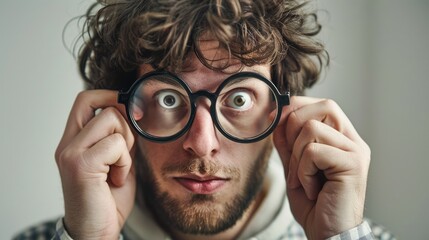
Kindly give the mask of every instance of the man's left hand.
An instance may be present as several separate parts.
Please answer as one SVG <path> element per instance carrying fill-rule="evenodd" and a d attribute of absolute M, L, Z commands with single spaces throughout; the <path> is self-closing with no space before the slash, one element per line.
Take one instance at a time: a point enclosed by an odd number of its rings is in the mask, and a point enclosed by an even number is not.
<path fill-rule="evenodd" d="M 322 239 L 333 236 L 362 224 L 368 170 L 370 162 L 370 150 L 367 144 L 360 137 L 347 117 L 337 104 L 331 100 L 317 99 L 306 97 L 292 97 L 291 105 L 284 107 L 282 117 L 279 124 L 274 133 L 274 142 L 284 165 L 287 184 L 287 192 L 292 212 L 297 220 L 303 227 L 309 239 Z"/>

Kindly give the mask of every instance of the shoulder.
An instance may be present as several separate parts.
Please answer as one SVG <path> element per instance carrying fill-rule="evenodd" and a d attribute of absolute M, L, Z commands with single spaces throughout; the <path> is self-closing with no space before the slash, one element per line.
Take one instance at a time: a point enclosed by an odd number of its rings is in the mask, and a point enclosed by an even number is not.
<path fill-rule="evenodd" d="M 19 233 L 12 238 L 14 240 L 25 240 L 36 239 L 41 240 L 50 239 L 55 235 L 56 227 L 56 223 L 59 219 L 54 219 L 52 220 L 46 221 L 35 225 L 30 227 Z"/>

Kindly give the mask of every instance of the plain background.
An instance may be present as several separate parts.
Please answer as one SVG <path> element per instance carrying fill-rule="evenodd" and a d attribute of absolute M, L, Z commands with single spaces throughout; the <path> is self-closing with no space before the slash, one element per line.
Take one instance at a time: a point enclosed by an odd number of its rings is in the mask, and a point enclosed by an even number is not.
<path fill-rule="evenodd" d="M 343 1 L 325 0 L 318 2 L 319 6 L 327 11 L 320 13 L 324 27 L 321 37 L 326 44 L 332 59 L 331 67 L 325 76 L 307 95 L 332 98 L 337 101 L 352 121 L 359 132 L 372 148 L 372 159 L 366 205 L 366 215 L 394 232 L 399 239 L 427 239 L 429 191 L 428 158 L 429 114 L 428 99 L 429 81 L 427 73 L 429 69 L 429 1 L 422 0 L 404 1 L 399 0 L 371 1 Z M 0 177 L 0 239 L 10 239 L 14 233 L 33 224 L 62 215 L 63 209 L 61 186 L 53 155 L 57 144 L 62 134 L 71 104 L 82 87 L 73 58 L 62 45 L 62 30 L 67 21 L 85 11 L 89 1 L 79 0 L 42 0 L 36 1 L 0 0 L 0 65 L 1 129 L 0 150 L 1 154 Z M 77 30 L 75 22 L 66 34 L 68 45 L 72 42 Z"/>

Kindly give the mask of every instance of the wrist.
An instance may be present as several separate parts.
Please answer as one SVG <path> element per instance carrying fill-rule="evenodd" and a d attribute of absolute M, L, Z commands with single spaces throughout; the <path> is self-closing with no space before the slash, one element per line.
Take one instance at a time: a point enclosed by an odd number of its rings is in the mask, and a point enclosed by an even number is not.
<path fill-rule="evenodd" d="M 68 238 L 61 238 L 61 240 L 84 239 L 91 240 L 106 239 L 110 239 L 114 240 L 121 239 L 120 232 L 111 232 L 112 228 L 104 229 L 99 229 L 96 227 L 89 224 L 84 223 L 84 221 L 69 221 L 66 216 L 61 220 L 64 233 Z"/>
<path fill-rule="evenodd" d="M 73 237 L 70 234 L 66 227 L 65 221 L 65 217 L 59 219 L 56 224 L 56 231 L 55 236 L 51 239 L 56 240 L 64 240 L 83 239 L 110 239 L 110 237 L 86 237 L 81 238 L 81 236 Z M 123 240 L 123 236 L 119 234 L 118 238 L 113 236 L 111 239 L 116 239 Z"/>

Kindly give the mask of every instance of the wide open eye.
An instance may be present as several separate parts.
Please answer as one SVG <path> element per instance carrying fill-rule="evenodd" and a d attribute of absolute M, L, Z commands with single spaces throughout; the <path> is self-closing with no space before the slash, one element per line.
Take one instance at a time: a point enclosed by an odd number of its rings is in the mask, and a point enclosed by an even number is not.
<path fill-rule="evenodd" d="M 170 90 L 164 90 L 160 92 L 159 92 L 156 97 L 157 97 L 159 105 L 164 108 L 167 109 L 173 109 L 179 107 L 182 103 L 182 99 L 178 93 L 174 91 Z"/>
<path fill-rule="evenodd" d="M 251 96 L 248 91 L 242 90 L 238 91 L 236 91 L 230 94 L 227 98 L 225 104 L 229 107 L 231 107 L 235 109 L 243 111 L 249 109 L 252 105 L 252 100 Z"/>

